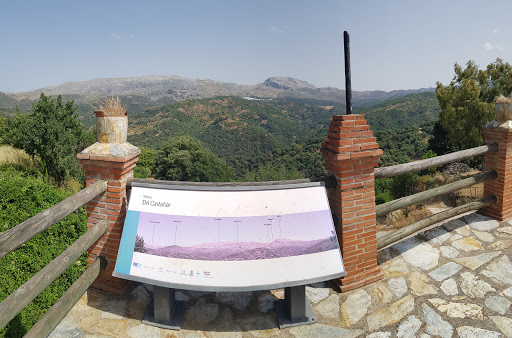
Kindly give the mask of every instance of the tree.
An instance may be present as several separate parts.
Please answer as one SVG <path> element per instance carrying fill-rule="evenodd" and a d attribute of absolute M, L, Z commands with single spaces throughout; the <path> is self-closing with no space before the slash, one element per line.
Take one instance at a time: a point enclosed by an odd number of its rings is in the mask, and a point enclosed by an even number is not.
<path fill-rule="evenodd" d="M 80 165 L 76 158 L 76 154 L 88 145 L 94 142 L 94 138 L 79 121 L 74 113 L 76 109 L 72 100 L 63 103 L 60 95 L 56 98 L 49 97 L 41 93 L 39 101 L 33 104 L 29 114 L 23 115 L 18 110 L 15 118 L 8 120 L 8 126 L 5 139 L 14 147 L 23 149 L 33 157 L 38 156 L 40 160 L 42 173 L 48 177 L 52 177 L 57 185 L 62 185 L 68 176 L 79 177 L 83 174 Z"/>
<path fill-rule="evenodd" d="M 483 138 L 480 132 L 481 127 L 493 119 L 494 115 L 494 101 L 498 95 L 510 96 L 512 89 L 512 66 L 499 58 L 494 62 L 489 64 L 485 70 L 479 70 L 478 66 L 472 61 L 467 62 L 465 70 L 456 63 L 454 67 L 455 76 L 448 86 L 444 86 L 438 81 L 436 92 L 441 111 L 439 116 L 439 120 L 443 130 L 446 134 L 447 142 L 452 151 L 460 150 L 483 145 Z M 437 138 L 436 143 L 441 146 L 443 142 L 438 139 L 443 135 L 433 135 Z"/>
<path fill-rule="evenodd" d="M 189 136 L 178 136 L 170 139 L 163 147 L 157 156 L 155 162 L 155 179 L 182 181 L 212 182 L 231 181 L 233 174 L 233 169 L 226 164 L 225 161 L 219 158 L 210 150 L 205 147 L 200 141 Z"/>
<path fill-rule="evenodd" d="M 147 251 L 145 247 L 145 242 L 143 237 L 137 234 L 136 237 L 136 239 L 134 249 L 135 252 L 146 253 Z"/>
<path fill-rule="evenodd" d="M 443 128 L 439 120 L 434 123 L 431 134 L 432 136 L 428 141 L 428 148 L 432 151 L 437 154 L 446 154 L 451 152 L 447 134 Z"/>
<path fill-rule="evenodd" d="M 146 147 L 140 147 L 141 153 L 138 161 L 134 171 L 134 177 L 139 178 L 147 178 L 152 175 L 153 169 L 158 151 L 154 149 Z"/>

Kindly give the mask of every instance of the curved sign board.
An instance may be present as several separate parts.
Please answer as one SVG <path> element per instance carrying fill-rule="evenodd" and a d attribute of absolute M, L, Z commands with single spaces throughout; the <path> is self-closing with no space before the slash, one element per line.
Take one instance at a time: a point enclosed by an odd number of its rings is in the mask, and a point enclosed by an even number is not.
<path fill-rule="evenodd" d="M 208 291 L 250 291 L 295 286 L 346 276 L 324 187 L 318 183 L 298 185 L 257 187 L 239 186 L 226 188 L 218 187 L 160 186 L 152 188 L 133 185 L 116 265 L 113 276 L 148 283 L 164 287 Z"/>

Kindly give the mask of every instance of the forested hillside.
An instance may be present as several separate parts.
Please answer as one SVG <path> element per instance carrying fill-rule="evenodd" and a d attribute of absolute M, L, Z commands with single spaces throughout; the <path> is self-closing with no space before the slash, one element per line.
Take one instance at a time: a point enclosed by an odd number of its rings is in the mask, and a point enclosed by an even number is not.
<path fill-rule="evenodd" d="M 300 172 L 298 177 L 324 173 L 323 164 L 320 169 L 312 167 L 321 161 L 319 149 L 333 114 L 345 114 L 345 108 L 336 102 L 300 99 L 249 100 L 238 97 L 230 96 L 196 100 L 189 100 L 130 113 L 129 132 L 129 141 L 137 146 L 158 149 L 171 137 L 186 135 L 196 138 L 235 169 L 236 177 L 241 177 L 271 164 Z M 430 122 L 437 118 L 438 108 L 434 93 L 421 93 L 409 95 L 371 108 L 355 110 L 355 112 L 364 114 L 385 152 L 381 164 L 394 164 L 406 162 L 421 157 L 427 146 L 426 140 L 431 128 Z M 419 127 L 423 122 L 423 128 L 421 132 Z"/>
<path fill-rule="evenodd" d="M 434 121 L 438 120 L 440 108 L 436 98 L 436 94 L 431 92 L 423 92 L 425 93 L 414 94 L 387 101 L 371 107 L 356 110 L 355 112 L 359 114 L 364 114 L 373 131 L 379 131 L 393 129 L 399 129 L 421 124 L 430 121 Z"/>
<path fill-rule="evenodd" d="M 312 138 L 319 141 L 325 135 L 325 131 L 332 114 L 332 105 L 321 106 L 318 101 L 268 100 L 263 101 L 249 100 L 237 97 L 218 97 L 210 99 L 189 100 L 130 114 L 129 141 L 138 146 L 160 148 L 163 142 L 174 136 L 188 135 L 198 139 L 219 156 L 227 161 L 236 171 L 237 175 L 242 175 L 256 168 L 261 164 L 272 159 L 273 154 L 293 144 L 311 143 Z"/>

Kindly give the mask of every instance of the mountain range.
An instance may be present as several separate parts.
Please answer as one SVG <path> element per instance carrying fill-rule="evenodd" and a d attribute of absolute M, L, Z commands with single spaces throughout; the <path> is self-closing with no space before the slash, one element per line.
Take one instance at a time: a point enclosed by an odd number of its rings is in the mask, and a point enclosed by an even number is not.
<path fill-rule="evenodd" d="M 256 260 L 296 256 L 321 252 L 338 249 L 338 245 L 336 237 L 330 237 L 328 238 L 306 241 L 282 239 L 277 239 L 270 243 L 256 242 L 231 242 L 209 243 L 185 247 L 186 246 L 173 245 L 160 248 L 152 248 L 146 247 L 146 253 L 152 255 L 174 258 L 199 260 L 226 261 Z"/>
<path fill-rule="evenodd" d="M 30 108 L 30 102 L 37 99 L 42 91 L 47 95 L 62 95 L 66 98 L 74 100 L 78 108 L 79 115 L 83 115 L 87 111 L 94 110 L 105 97 L 116 96 L 127 106 L 129 112 L 137 111 L 178 101 L 207 98 L 219 96 L 233 96 L 270 99 L 283 98 L 313 99 L 341 103 L 345 103 L 345 90 L 329 87 L 319 88 L 308 82 L 288 77 L 272 77 L 259 84 L 253 85 L 242 85 L 206 79 L 188 79 L 176 76 L 166 76 L 154 75 L 152 76 L 94 79 L 80 82 L 66 82 L 57 86 L 49 86 L 26 92 L 14 93 L 0 93 L 0 109 L 5 113 L 13 110 L 17 106 L 22 111 Z M 390 99 L 427 91 L 432 92 L 434 88 L 425 88 L 416 90 L 374 91 L 352 91 L 354 108 L 371 106 Z"/>

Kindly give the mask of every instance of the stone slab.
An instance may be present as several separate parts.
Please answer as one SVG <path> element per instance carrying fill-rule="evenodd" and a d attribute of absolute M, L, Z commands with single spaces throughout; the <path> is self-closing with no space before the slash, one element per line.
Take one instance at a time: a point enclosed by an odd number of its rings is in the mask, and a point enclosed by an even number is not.
<path fill-rule="evenodd" d="M 512 303 L 507 299 L 505 297 L 497 296 L 490 296 L 492 297 L 488 297 L 485 301 L 485 306 L 493 311 L 494 311 L 502 315 L 503 315 L 507 312 L 510 307 Z"/>
<path fill-rule="evenodd" d="M 358 289 L 349 295 L 346 300 L 341 306 L 341 313 L 343 318 L 343 322 L 346 327 L 349 327 L 355 324 L 363 317 L 367 314 L 367 310 L 371 303 L 371 297 L 366 291 L 362 289 Z"/>
<path fill-rule="evenodd" d="M 436 336 L 440 336 L 444 338 L 451 338 L 453 333 L 453 326 L 446 321 L 431 308 L 427 304 L 422 304 L 422 305 L 426 327 L 426 330 L 428 334 Z"/>
<path fill-rule="evenodd" d="M 439 282 L 440 282 L 452 276 L 458 272 L 462 269 L 462 266 L 454 262 L 449 262 L 428 273 L 429 276 L 435 280 Z"/>
<path fill-rule="evenodd" d="M 508 256 L 504 255 L 499 258 L 488 264 L 485 269 L 481 273 L 486 276 L 498 282 L 509 284 L 512 284 L 512 264 Z"/>
<path fill-rule="evenodd" d="M 411 237 L 393 246 L 410 265 L 426 270 L 430 270 L 438 265 L 439 256 L 439 250 L 431 246 L 431 245 L 420 240 L 415 237 Z"/>
<path fill-rule="evenodd" d="M 414 310 L 414 299 L 411 295 L 407 295 L 407 296 L 392 304 L 386 307 L 380 309 L 371 314 L 367 318 L 367 322 L 369 330 L 372 331 L 379 329 L 387 325 L 395 323 L 399 321 Z"/>
<path fill-rule="evenodd" d="M 472 270 L 474 270 L 487 263 L 493 259 L 494 258 L 500 255 L 501 252 L 497 251 L 499 252 L 489 252 L 483 253 L 479 255 L 474 256 L 466 257 L 455 258 L 454 260 L 455 262 L 464 266 Z"/>

